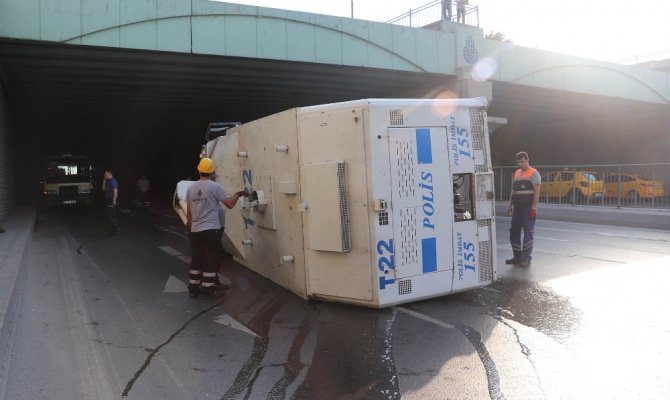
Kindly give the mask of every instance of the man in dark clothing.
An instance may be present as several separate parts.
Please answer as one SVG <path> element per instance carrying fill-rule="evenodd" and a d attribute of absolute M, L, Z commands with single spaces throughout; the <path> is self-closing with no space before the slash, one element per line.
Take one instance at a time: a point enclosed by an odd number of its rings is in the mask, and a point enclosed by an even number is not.
<path fill-rule="evenodd" d="M 217 285 L 218 281 L 220 238 L 221 222 L 219 212 L 219 201 L 230 210 L 235 206 L 240 196 L 246 196 L 246 192 L 240 191 L 229 197 L 225 191 L 223 186 L 209 179 L 214 170 L 214 162 L 208 158 L 202 158 L 198 166 L 200 174 L 200 179 L 192 184 L 187 190 L 186 196 L 187 208 L 187 224 L 190 234 L 190 240 L 192 252 L 192 259 L 189 274 L 189 293 L 192 298 L 203 294 L 211 298 L 223 295 L 223 288 Z"/>
<path fill-rule="evenodd" d="M 461 22 L 461 20 L 464 25 L 465 23 L 466 9 L 466 5 L 468 5 L 468 0 L 457 0 L 457 22 Z"/>
<path fill-rule="evenodd" d="M 442 0 L 442 19 L 445 20 L 451 21 L 452 17 L 452 0 Z"/>
<path fill-rule="evenodd" d="M 117 210 L 118 202 L 118 183 L 114 177 L 111 168 L 104 171 L 104 178 L 102 184 L 102 191 L 104 192 L 106 203 L 106 212 L 108 221 L 110 225 L 109 235 L 117 235 L 120 231 L 118 223 L 118 214 Z"/>
<path fill-rule="evenodd" d="M 510 241 L 514 256 L 512 259 L 506 260 L 506 264 L 518 265 L 523 267 L 527 267 L 531 265 L 535 223 L 537 215 L 537 207 L 539 199 L 541 180 L 539 172 L 530 166 L 528 154 L 524 152 L 518 152 L 515 157 L 519 169 L 514 174 L 512 191 L 510 197 L 510 201 L 508 213 L 512 218 L 510 232 Z M 523 244 L 521 242 L 521 232 L 522 228 L 524 233 Z"/>

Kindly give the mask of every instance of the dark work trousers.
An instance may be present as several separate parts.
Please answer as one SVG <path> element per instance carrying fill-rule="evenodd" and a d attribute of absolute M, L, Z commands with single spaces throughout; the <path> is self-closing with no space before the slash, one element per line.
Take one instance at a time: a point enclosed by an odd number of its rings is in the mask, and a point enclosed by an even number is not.
<path fill-rule="evenodd" d="M 220 261 L 220 230 L 205 230 L 203 231 L 190 233 L 190 240 L 192 255 L 192 259 L 189 274 L 189 285 L 199 285 L 203 287 L 212 287 L 218 280 L 218 273 Z"/>
<path fill-rule="evenodd" d="M 520 208 L 518 209 L 515 207 L 513 212 L 510 231 L 510 241 L 513 252 L 516 259 L 531 261 L 532 257 L 531 255 L 533 247 L 534 229 L 536 220 L 529 217 L 530 207 Z M 523 243 L 521 241 L 521 233 L 522 229 L 524 234 Z"/>
<path fill-rule="evenodd" d="M 112 198 L 106 198 L 106 213 L 109 225 L 110 225 L 110 233 L 119 233 L 118 215 L 117 206 L 112 204 L 113 200 Z"/>

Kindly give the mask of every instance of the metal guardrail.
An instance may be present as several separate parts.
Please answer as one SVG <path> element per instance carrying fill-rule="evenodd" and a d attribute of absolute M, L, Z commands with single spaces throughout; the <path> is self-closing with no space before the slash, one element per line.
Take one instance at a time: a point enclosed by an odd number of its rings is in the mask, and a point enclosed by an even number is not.
<path fill-rule="evenodd" d="M 670 208 L 670 163 L 650 164 L 575 165 L 557 165 L 533 166 L 542 176 L 540 203 L 626 207 L 655 208 Z M 505 166 L 503 167 L 494 167 L 496 197 L 496 201 L 509 201 L 512 188 L 513 175 L 518 166 Z"/>
<path fill-rule="evenodd" d="M 457 1 L 453 0 L 444 2 L 444 6 L 442 0 L 434 0 L 415 9 L 411 9 L 407 12 L 386 22 L 387 23 L 395 24 L 410 27 L 424 27 L 444 19 L 456 22 L 462 22 L 456 19 L 459 15 Z M 475 5 L 465 5 L 465 15 L 464 13 L 465 24 L 479 27 L 479 8 Z M 451 4 L 451 18 L 449 18 L 446 7 Z"/>

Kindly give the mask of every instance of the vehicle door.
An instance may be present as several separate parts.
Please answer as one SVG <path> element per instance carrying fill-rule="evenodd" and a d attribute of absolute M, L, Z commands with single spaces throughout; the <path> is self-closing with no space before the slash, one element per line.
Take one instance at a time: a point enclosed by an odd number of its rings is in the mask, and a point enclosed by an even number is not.
<path fill-rule="evenodd" d="M 641 180 L 633 176 L 627 175 L 621 175 L 621 192 L 622 196 L 626 196 L 632 192 L 636 192 L 641 193 Z"/>
<path fill-rule="evenodd" d="M 556 197 L 564 197 L 570 194 L 570 192 L 573 186 L 574 180 L 574 172 L 560 172 L 558 175 L 558 181 L 556 184 L 556 190 L 552 193 Z"/>
<path fill-rule="evenodd" d="M 608 197 L 617 197 L 618 189 L 618 183 L 620 175 L 616 174 L 612 174 L 603 178 L 605 192 Z"/>
<path fill-rule="evenodd" d="M 399 279 L 434 272 L 453 269 L 452 242 L 453 201 L 452 184 L 449 160 L 444 150 L 448 148 L 447 143 L 447 133 L 445 127 L 427 127 L 423 128 L 389 128 L 389 147 L 391 174 L 393 226 L 393 238 L 395 246 L 395 278 Z"/>
<path fill-rule="evenodd" d="M 552 172 L 552 173 L 547 174 L 541 178 L 540 197 L 546 201 L 551 197 L 553 197 L 552 192 L 554 186 L 554 181 L 556 177 L 556 173 Z"/>

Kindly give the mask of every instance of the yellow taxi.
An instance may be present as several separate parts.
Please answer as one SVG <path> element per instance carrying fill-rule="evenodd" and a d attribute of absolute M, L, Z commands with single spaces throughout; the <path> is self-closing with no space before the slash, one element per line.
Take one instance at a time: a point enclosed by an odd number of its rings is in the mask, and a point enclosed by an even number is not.
<path fill-rule="evenodd" d="M 619 197 L 628 199 L 630 201 L 636 201 L 639 199 L 648 199 L 664 197 L 665 195 L 663 186 L 663 182 L 656 180 L 649 180 L 634 174 L 616 173 L 612 173 L 604 178 L 604 181 L 607 197 Z"/>
<path fill-rule="evenodd" d="M 559 171 L 551 172 L 543 176 L 541 185 L 540 194 L 540 198 L 563 198 L 567 201 L 579 203 L 585 200 L 599 199 L 603 197 L 605 188 L 602 180 L 597 179 L 595 173 L 588 171 L 573 171 Z M 574 184 L 575 190 L 573 191 L 573 186 Z"/>

